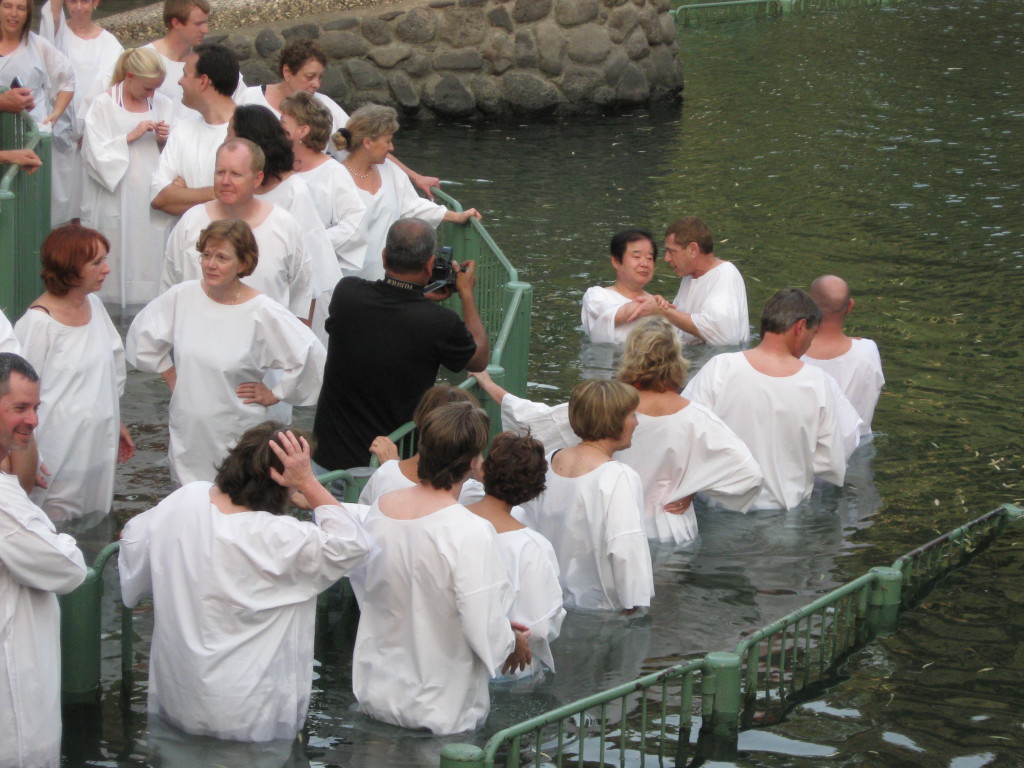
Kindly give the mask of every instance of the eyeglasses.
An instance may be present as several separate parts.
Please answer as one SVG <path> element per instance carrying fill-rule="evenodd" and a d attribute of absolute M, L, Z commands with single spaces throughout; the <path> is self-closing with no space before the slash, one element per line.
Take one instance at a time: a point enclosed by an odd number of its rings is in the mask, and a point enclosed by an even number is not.
<path fill-rule="evenodd" d="M 198 257 L 200 262 L 211 261 L 219 266 L 226 266 L 237 260 L 237 257 L 232 256 L 228 256 L 222 253 L 213 253 L 201 252 Z"/>

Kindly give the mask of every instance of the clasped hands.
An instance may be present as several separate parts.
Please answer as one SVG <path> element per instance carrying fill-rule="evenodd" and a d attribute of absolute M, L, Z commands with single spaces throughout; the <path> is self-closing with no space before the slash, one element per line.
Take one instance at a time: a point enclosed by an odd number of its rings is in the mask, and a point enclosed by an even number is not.
<path fill-rule="evenodd" d="M 661 315 L 665 310 L 672 309 L 676 306 L 660 295 L 645 295 L 633 300 L 637 306 L 628 318 L 626 322 L 631 322 L 641 317 L 656 315 Z"/>

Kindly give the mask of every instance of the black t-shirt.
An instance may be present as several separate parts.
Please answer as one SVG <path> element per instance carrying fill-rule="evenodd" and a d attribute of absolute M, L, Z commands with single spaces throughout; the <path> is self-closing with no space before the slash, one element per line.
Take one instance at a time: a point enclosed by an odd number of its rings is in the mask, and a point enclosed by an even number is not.
<path fill-rule="evenodd" d="M 386 435 L 410 420 L 422 394 L 434 384 L 440 364 L 455 372 L 463 369 L 476 350 L 476 344 L 459 315 L 422 296 L 419 291 L 389 285 L 383 281 L 370 282 L 354 276 L 342 279 L 333 294 L 325 326 L 329 337 L 324 378 L 313 427 L 317 439 L 316 462 L 327 469 L 347 468 L 369 464 L 369 443 L 378 435 Z"/>

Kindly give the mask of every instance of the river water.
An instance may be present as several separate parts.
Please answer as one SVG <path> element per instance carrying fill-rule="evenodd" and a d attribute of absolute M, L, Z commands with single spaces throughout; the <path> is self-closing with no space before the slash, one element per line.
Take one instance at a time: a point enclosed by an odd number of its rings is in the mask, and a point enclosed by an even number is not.
<path fill-rule="evenodd" d="M 700 515 L 701 540 L 683 551 L 656 550 L 657 594 L 650 616 L 628 622 L 571 616 L 555 649 L 558 671 L 532 692 L 498 692 L 486 730 L 454 739 L 478 743 L 499 727 L 668 664 L 734 645 L 741 633 L 765 624 L 830 589 L 1006 501 L 1022 503 L 1021 376 L 1024 144 L 1024 10 L 1016 0 L 951 3 L 912 0 L 884 8 L 862 8 L 690 28 L 679 33 L 687 79 L 685 104 L 629 114 L 563 123 L 484 126 L 443 125 L 404 129 L 396 137 L 397 154 L 411 166 L 449 178 L 448 192 L 483 211 L 490 231 L 534 291 L 530 397 L 553 402 L 563 398 L 582 373 L 578 310 L 587 286 L 612 282 L 605 254 L 610 234 L 630 224 L 661 231 L 670 219 L 690 212 L 706 218 L 716 235 L 716 255 L 735 261 L 745 275 L 754 323 L 766 298 L 785 285 L 806 285 L 820 273 L 835 272 L 851 282 L 856 302 L 850 330 L 879 342 L 888 380 L 874 420 L 878 436 L 841 489 L 822 489 L 807 508 L 785 514 Z M 1024 752 L 1024 538 L 1014 533 L 938 588 L 924 605 L 903 616 L 898 633 L 857 653 L 843 669 L 843 681 L 775 726 L 742 734 L 738 762 L 745 766 L 1019 766 Z M 354 713 L 349 680 L 351 638 L 335 630 L 320 642 L 307 754 L 293 764 L 323 766 L 435 766 L 440 740 L 373 723 Z M 68 765 L 139 766 L 159 740 L 163 765 L 282 765 L 284 756 L 225 751 L 204 741 L 146 736 L 143 665 L 126 719 L 119 708 L 117 643 L 105 645 L 105 702 L 100 721 L 69 712 Z M 150 506 L 170 489 L 164 465 L 166 396 L 162 380 L 132 373 L 124 413 L 138 439 L 139 455 L 118 473 L 118 518 Z M 672 297 L 677 281 L 663 264 L 651 288 Z"/>

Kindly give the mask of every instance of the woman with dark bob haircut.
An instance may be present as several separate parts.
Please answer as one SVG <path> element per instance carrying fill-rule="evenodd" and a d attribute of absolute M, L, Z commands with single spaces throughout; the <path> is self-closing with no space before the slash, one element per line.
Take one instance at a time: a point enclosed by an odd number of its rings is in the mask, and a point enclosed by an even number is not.
<path fill-rule="evenodd" d="M 536 497 L 544 490 L 547 467 L 543 446 L 535 439 L 510 432 L 503 432 L 495 437 L 482 467 L 485 498 L 467 508 L 491 524 L 497 533 L 498 548 L 512 584 L 515 598 L 508 614 L 510 620 L 529 628 L 533 661 L 530 668 L 514 675 L 518 678 L 536 674 L 542 670 L 542 663 L 554 672 L 554 662 L 549 645 L 558 637 L 565 614 L 562 591 L 559 582 L 559 565 L 552 545 L 544 536 L 520 523 L 515 516 L 523 514 L 520 505 Z"/>
<path fill-rule="evenodd" d="M 155 622 L 150 659 L 149 712 L 189 733 L 239 741 L 291 740 L 303 728 L 312 686 L 314 627 L 317 595 L 363 561 L 371 547 L 359 524 L 318 482 L 311 469 L 309 440 L 302 431 L 286 431 L 280 423 L 264 422 L 245 431 L 218 467 L 216 482 L 192 482 L 128 522 L 122 533 L 119 568 L 122 596 L 129 607 L 148 594 L 153 596 Z M 290 492 L 300 492 L 314 507 L 314 522 L 304 522 L 283 513 Z"/>
<path fill-rule="evenodd" d="M 120 417 L 119 399 L 123 392 L 126 375 L 124 347 L 97 293 L 111 270 L 107 264 L 108 240 L 100 233 L 73 223 L 53 229 L 41 246 L 42 279 L 46 289 L 14 327 L 24 355 L 41 377 L 39 424 L 35 433 L 39 450 L 50 473 L 48 488 L 35 488 L 31 497 L 63 529 L 74 519 L 76 532 L 81 533 L 108 514 L 112 503 L 116 462 L 130 459 L 135 449 L 132 438 Z"/>

